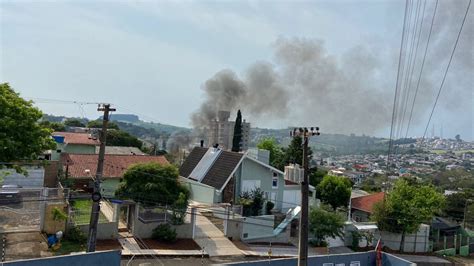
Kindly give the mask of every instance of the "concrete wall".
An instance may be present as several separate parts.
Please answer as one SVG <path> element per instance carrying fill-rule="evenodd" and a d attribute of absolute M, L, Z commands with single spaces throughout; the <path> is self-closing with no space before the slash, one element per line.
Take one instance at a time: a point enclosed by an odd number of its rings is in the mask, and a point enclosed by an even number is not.
<path fill-rule="evenodd" d="M 155 229 L 158 225 L 164 223 L 162 222 L 156 222 L 144 223 L 140 220 L 138 219 L 138 215 L 136 215 L 133 224 L 132 234 L 137 237 L 140 238 L 151 238 L 153 229 Z"/>
<path fill-rule="evenodd" d="M 403 259 L 395 256 L 396 255 L 389 254 L 384 252 L 382 253 L 382 257 L 383 265 L 386 266 L 405 266 L 403 265 L 410 266 L 416 266 L 417 264 Z"/>
<path fill-rule="evenodd" d="M 179 181 L 187 186 L 190 192 L 190 199 L 196 201 L 209 204 L 213 204 L 218 202 L 218 198 L 216 198 L 216 195 L 215 190 L 213 187 L 185 178 L 180 177 Z"/>
<path fill-rule="evenodd" d="M 101 240 L 106 239 L 117 239 L 118 237 L 118 223 L 116 222 L 108 222 L 106 223 L 100 223 L 98 224 L 97 235 L 97 239 Z M 89 224 L 84 224 L 86 225 L 77 225 L 77 226 L 87 237 L 89 229 Z"/>
<path fill-rule="evenodd" d="M 70 255 L 58 256 L 46 258 L 41 258 L 26 260 L 20 260 L 7 262 L 3 262 L 2 265 L 15 266 L 45 266 L 56 265 L 79 266 L 103 266 L 101 265 L 120 266 L 121 252 L 117 250 L 112 251 L 100 251 L 92 253 L 87 253 L 75 255 Z"/>
<path fill-rule="evenodd" d="M 274 215 L 263 215 L 265 216 L 247 217 L 243 218 L 242 235 L 241 239 L 245 241 L 252 239 L 266 237 L 273 235 L 274 223 Z"/>
<path fill-rule="evenodd" d="M 429 243 L 429 239 L 430 229 L 429 225 L 422 224 L 416 234 L 406 234 L 405 238 L 405 242 L 403 250 L 406 252 L 428 252 L 430 247 Z M 400 246 L 401 234 L 398 234 L 382 231 L 381 230 L 380 235 L 384 245 L 389 248 L 394 250 L 398 250 Z M 414 244 L 416 240 L 416 245 Z"/>
<path fill-rule="evenodd" d="M 192 232 L 193 234 L 193 227 L 191 223 L 185 223 L 181 225 L 172 225 L 172 227 L 176 229 L 177 234 L 177 238 L 184 239 L 192 239 L 193 237 Z"/>
<path fill-rule="evenodd" d="M 237 218 L 228 220 L 227 223 L 227 228 L 226 237 L 230 238 L 233 240 L 241 240 L 243 224 L 244 217 L 240 218 Z"/>
<path fill-rule="evenodd" d="M 376 254 L 373 250 L 368 252 L 353 253 L 332 255 L 312 256 L 308 257 L 308 265 L 321 265 L 326 266 L 323 264 L 327 263 L 332 266 L 337 265 L 344 265 L 349 266 L 353 263 L 362 266 L 376 266 Z M 288 258 L 286 259 L 272 259 L 270 263 L 268 260 L 253 261 L 230 263 L 224 265 L 260 266 L 264 266 L 270 264 L 274 266 L 297 266 L 297 258 Z M 382 265 L 395 266 L 415 266 L 416 264 L 410 262 L 390 254 L 382 253 Z"/>
<path fill-rule="evenodd" d="M 135 218 L 132 232 L 134 236 L 138 237 L 143 239 L 152 237 L 152 231 L 159 225 L 163 223 L 164 222 L 156 222 L 144 223 L 140 220 Z M 178 238 L 191 239 L 192 237 L 192 232 L 193 228 L 191 223 L 185 223 L 181 225 L 172 225 L 172 227 L 176 229 L 177 237 Z"/>
<path fill-rule="evenodd" d="M 24 174 L 17 173 L 15 169 L 0 169 L 0 176 L 3 177 L 3 185 L 19 185 L 25 188 L 42 188 L 44 183 L 44 179 L 45 171 L 42 166 L 38 166 L 30 167 L 26 166 L 24 167 L 27 172 L 27 176 L 23 175 Z"/>

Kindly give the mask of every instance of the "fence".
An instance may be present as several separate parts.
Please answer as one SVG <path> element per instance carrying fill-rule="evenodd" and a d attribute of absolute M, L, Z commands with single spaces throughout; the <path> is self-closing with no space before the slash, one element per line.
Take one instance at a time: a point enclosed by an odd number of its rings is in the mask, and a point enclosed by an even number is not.
<path fill-rule="evenodd" d="M 78 200 L 70 200 L 70 207 L 68 213 L 69 220 L 68 223 L 70 225 L 82 225 L 89 224 L 92 208 L 92 201 L 88 199 L 82 199 Z M 110 221 L 106 217 L 101 211 L 99 214 L 99 223 L 106 223 Z"/>
<path fill-rule="evenodd" d="M 146 207 L 139 205 L 138 208 L 138 219 L 143 223 L 153 223 L 157 222 L 159 223 L 170 222 L 172 217 L 172 211 L 170 211 L 170 207 L 167 205 L 162 206 Z"/>
<path fill-rule="evenodd" d="M 458 254 L 462 256 L 469 256 L 470 253 L 474 253 L 474 237 L 470 237 L 470 236 L 463 232 L 452 236 L 444 236 L 439 239 L 433 243 L 433 250 L 437 253 L 443 255 L 448 255 L 453 256 Z"/>
<path fill-rule="evenodd" d="M 68 190 L 57 188 L 16 188 L 4 190 L 4 196 L 0 201 L 0 233 L 4 233 L 26 231 L 40 231 L 46 211 L 46 204 L 55 203 L 64 203 L 68 195 Z"/>

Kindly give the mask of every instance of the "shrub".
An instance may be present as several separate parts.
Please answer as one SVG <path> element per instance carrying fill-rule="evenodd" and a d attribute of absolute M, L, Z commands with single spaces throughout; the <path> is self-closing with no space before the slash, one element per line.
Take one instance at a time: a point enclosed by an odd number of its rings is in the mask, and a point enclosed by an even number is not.
<path fill-rule="evenodd" d="M 68 229 L 65 235 L 65 239 L 70 240 L 70 241 L 79 243 L 84 244 L 87 242 L 87 238 L 84 234 L 78 227 L 75 226 Z"/>
<path fill-rule="evenodd" d="M 273 202 L 269 201 L 266 203 L 266 214 L 271 214 L 271 210 L 273 209 L 275 204 Z"/>
<path fill-rule="evenodd" d="M 178 199 L 173 205 L 172 215 L 172 219 L 171 219 L 173 224 L 176 225 L 184 224 L 184 220 L 186 215 L 187 207 L 187 195 L 181 192 L 179 195 Z"/>
<path fill-rule="evenodd" d="M 170 224 L 164 223 L 166 224 L 161 224 L 156 227 L 152 232 L 152 238 L 158 240 L 171 243 L 176 241 L 176 237 L 177 235 L 176 230 L 169 225 Z"/>

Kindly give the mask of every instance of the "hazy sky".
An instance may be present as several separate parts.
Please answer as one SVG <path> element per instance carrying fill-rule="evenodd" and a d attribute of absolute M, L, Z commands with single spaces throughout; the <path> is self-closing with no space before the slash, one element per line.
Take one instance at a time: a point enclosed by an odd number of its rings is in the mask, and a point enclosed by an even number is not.
<path fill-rule="evenodd" d="M 273 63 L 275 59 L 275 44 L 279 38 L 302 38 L 322 41 L 329 55 L 337 57 L 356 47 L 363 47 L 375 53 L 381 66 L 378 75 L 393 97 L 405 4 L 401 1 L 203 1 L 196 2 L 184 1 L 10 1 L 0 0 L 0 82 L 7 82 L 25 97 L 113 103 L 120 113 L 136 113 L 146 120 L 190 127 L 190 115 L 198 109 L 205 98 L 203 84 L 216 73 L 223 69 L 229 69 L 241 76 L 252 63 L 263 61 Z M 455 108 L 448 108 L 442 98 L 433 118 L 438 135 L 442 123 L 445 137 L 453 137 L 457 132 L 467 139 L 473 139 L 473 96 L 471 79 L 465 94 L 456 96 L 465 99 Z M 44 112 L 58 115 L 96 117 L 100 116 L 93 105 L 80 106 L 72 104 L 44 103 L 38 100 L 38 105 Z M 292 124 L 291 115 L 286 120 L 270 117 L 248 118 L 254 127 L 283 127 Z M 419 117 L 411 135 L 422 135 L 428 112 L 424 111 L 414 115 Z M 386 135 L 390 121 L 388 122 L 373 134 Z M 449 94 L 449 75 L 444 93 Z M 306 120 L 312 125 L 318 122 L 311 117 Z M 387 100 L 386 105 L 390 109 L 393 103 Z M 466 22 L 472 25 L 472 17 Z"/>

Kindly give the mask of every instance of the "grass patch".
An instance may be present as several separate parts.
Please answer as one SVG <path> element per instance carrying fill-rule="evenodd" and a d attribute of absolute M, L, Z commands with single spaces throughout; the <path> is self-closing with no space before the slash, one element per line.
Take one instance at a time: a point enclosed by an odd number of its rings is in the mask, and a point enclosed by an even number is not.
<path fill-rule="evenodd" d="M 58 250 L 54 251 L 53 250 L 54 255 L 66 255 L 71 253 L 72 252 L 78 252 L 85 251 L 86 249 L 86 245 L 84 244 L 79 243 L 67 240 L 68 239 L 63 239 L 61 242 L 61 246 Z"/>
<path fill-rule="evenodd" d="M 71 202 L 73 209 L 74 221 L 77 225 L 88 224 L 89 224 L 92 205 L 92 201 L 90 200 L 76 200 Z M 102 212 L 100 212 L 99 217 L 99 223 L 104 223 L 108 222 L 107 218 L 104 216 Z"/>
<path fill-rule="evenodd" d="M 448 152 L 445 150 L 431 150 L 431 153 L 437 154 L 441 155 L 439 154 L 444 154 Z"/>

